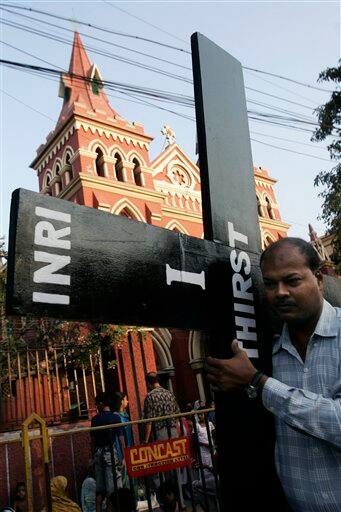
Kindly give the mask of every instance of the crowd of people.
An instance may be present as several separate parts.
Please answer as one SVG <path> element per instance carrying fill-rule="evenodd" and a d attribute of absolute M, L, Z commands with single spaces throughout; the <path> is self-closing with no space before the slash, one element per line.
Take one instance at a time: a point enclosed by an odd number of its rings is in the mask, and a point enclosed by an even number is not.
<path fill-rule="evenodd" d="M 105 392 L 96 395 L 97 414 L 91 419 L 91 427 L 95 427 L 90 434 L 92 449 L 92 458 L 89 462 L 86 475 L 82 485 L 78 504 L 68 497 L 68 482 L 65 476 L 59 475 L 51 479 L 52 512 L 133 512 L 148 508 L 148 494 L 154 511 L 162 512 L 179 512 L 187 509 L 187 505 L 194 499 L 197 503 L 201 503 L 204 511 L 207 502 L 206 493 L 216 496 L 216 481 L 214 477 L 215 438 L 214 434 L 215 422 L 214 413 L 210 413 L 205 416 L 201 411 L 206 408 L 205 402 L 198 400 L 194 403 L 184 403 L 179 406 L 173 393 L 161 386 L 156 373 L 148 373 L 146 379 L 148 392 L 145 399 L 143 415 L 144 419 L 174 415 L 197 410 L 197 414 L 182 416 L 178 419 L 151 421 L 144 424 L 144 428 L 139 430 L 139 441 L 136 437 L 136 444 L 187 436 L 191 439 L 192 466 L 148 477 L 147 481 L 136 479 L 129 479 L 124 458 L 124 448 L 134 445 L 134 433 L 127 410 L 128 400 L 125 392 L 117 392 L 113 396 Z M 12 507 L 5 508 L 2 512 L 27 512 L 25 484 L 19 481 L 16 488 Z M 96 428 L 117 425 L 113 428 Z M 209 507 L 212 512 L 218 509 Z M 208 407 L 215 406 L 211 402 Z"/>

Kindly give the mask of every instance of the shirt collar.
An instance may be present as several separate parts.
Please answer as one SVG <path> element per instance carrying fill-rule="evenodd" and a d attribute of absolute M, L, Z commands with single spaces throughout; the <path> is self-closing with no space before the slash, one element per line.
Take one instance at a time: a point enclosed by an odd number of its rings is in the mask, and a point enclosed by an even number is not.
<path fill-rule="evenodd" d="M 323 304 L 322 312 L 315 328 L 314 334 L 315 334 L 321 337 L 332 337 L 337 335 L 337 317 L 335 308 L 329 303 L 324 299 Z M 272 354 L 276 354 L 282 348 L 286 350 L 291 353 L 294 348 L 291 342 L 290 337 L 288 325 L 284 323 L 281 335 L 276 338 L 273 345 Z"/>

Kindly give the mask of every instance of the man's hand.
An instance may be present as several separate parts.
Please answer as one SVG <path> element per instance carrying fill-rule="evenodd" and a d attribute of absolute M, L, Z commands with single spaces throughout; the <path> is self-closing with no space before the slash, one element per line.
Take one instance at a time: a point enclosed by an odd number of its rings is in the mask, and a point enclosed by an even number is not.
<path fill-rule="evenodd" d="M 232 342 L 231 346 L 234 356 L 230 359 L 218 359 L 210 357 L 207 358 L 206 363 L 207 378 L 213 386 L 216 391 L 228 391 L 248 385 L 254 376 L 257 370 L 252 364 L 247 355 L 246 352 L 239 348 L 237 340 L 235 338 Z"/>

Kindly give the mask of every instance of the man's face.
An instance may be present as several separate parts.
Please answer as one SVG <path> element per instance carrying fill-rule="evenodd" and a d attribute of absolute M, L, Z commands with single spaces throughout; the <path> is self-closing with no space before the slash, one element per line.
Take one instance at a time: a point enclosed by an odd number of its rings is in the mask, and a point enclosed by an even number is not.
<path fill-rule="evenodd" d="M 262 264 L 262 271 L 267 300 L 282 320 L 286 322 L 290 325 L 304 324 L 317 317 L 320 313 L 322 305 L 322 276 L 319 272 L 313 273 L 308 266 L 305 256 L 301 254 L 297 248 L 289 244 L 285 244 L 267 257 L 265 259 Z"/>

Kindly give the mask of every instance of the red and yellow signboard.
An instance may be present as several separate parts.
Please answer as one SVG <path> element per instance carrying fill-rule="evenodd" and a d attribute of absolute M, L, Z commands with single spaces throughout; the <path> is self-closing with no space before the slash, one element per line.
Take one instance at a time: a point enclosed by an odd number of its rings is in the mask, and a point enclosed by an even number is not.
<path fill-rule="evenodd" d="M 133 447 L 125 448 L 125 459 L 129 477 L 140 477 L 163 471 L 168 471 L 173 469 L 190 465 L 191 461 L 189 438 L 185 437 L 181 437 L 162 441 L 158 441 L 144 445 L 138 445 Z"/>

